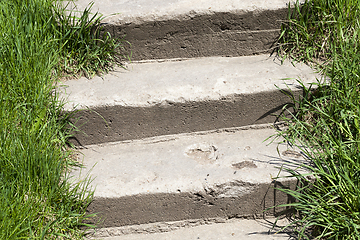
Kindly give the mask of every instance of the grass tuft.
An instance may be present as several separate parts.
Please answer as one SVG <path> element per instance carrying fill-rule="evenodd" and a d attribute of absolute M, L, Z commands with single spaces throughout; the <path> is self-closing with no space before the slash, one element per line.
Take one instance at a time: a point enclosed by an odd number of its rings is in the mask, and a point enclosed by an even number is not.
<path fill-rule="evenodd" d="M 358 0 L 306 0 L 303 4 L 298 0 L 292 9 L 289 3 L 288 20 L 282 24 L 281 36 L 278 41 L 280 53 L 285 57 L 291 57 L 299 61 L 312 62 L 319 63 L 326 62 L 331 59 L 334 53 L 340 54 L 343 50 L 337 49 L 345 43 L 353 42 L 358 38 L 359 34 L 358 28 L 359 24 L 360 9 Z M 354 51 L 359 52 L 358 46 Z"/>
<path fill-rule="evenodd" d="M 93 2 L 82 12 L 67 10 L 69 4 L 64 7 L 61 5 L 54 9 L 54 14 L 57 24 L 55 29 L 58 35 L 60 47 L 62 50 L 60 55 L 61 59 L 58 71 L 78 77 L 82 75 L 89 78 L 93 77 L 96 74 L 106 73 L 112 68 L 114 64 L 121 66 L 121 62 L 125 60 L 130 60 L 130 57 L 126 53 L 123 46 L 129 43 L 122 38 L 115 38 L 110 35 L 110 33 L 104 31 L 101 21 L 105 18 L 98 13 L 92 13 L 91 10 Z"/>

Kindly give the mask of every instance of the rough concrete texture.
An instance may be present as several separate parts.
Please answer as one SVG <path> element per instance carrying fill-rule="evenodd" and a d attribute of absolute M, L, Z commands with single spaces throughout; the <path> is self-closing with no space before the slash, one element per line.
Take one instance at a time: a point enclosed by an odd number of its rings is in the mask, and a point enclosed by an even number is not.
<path fill-rule="evenodd" d="M 155 1 L 141 0 L 98 0 L 94 2 L 93 11 L 98 11 L 108 17 L 103 20 L 105 30 L 113 36 L 124 37 L 132 45 L 125 44 L 125 49 L 132 52 L 132 60 L 153 59 L 180 58 L 215 56 L 240 56 L 256 54 L 269 50 L 273 45 L 279 35 L 280 26 L 282 21 L 286 20 L 289 0 L 266 1 L 262 0 L 244 0 L 240 1 L 230 0 L 219 1 L 215 0 L 202 1 L 196 0 L 159 0 Z M 75 3 L 78 10 L 86 9 L 91 0 L 79 0 Z M 72 4 L 68 8 L 75 8 Z"/>
<path fill-rule="evenodd" d="M 152 1 L 144 0 L 78 0 L 75 3 L 78 10 L 84 9 L 92 2 L 94 2 L 93 11 L 97 11 L 106 16 L 105 22 L 124 23 L 141 23 L 149 21 L 162 21 L 172 19 L 177 19 L 190 18 L 197 14 L 201 15 L 219 12 L 229 12 L 233 13 L 240 12 L 260 12 L 264 10 L 274 10 L 286 8 L 288 7 L 289 2 L 294 2 L 296 1 L 282 0 L 244 0 L 240 1 L 234 0 L 225 0 L 221 1 L 215 0 L 161 0 L 154 0 Z M 74 5 L 70 5 L 69 8 L 75 7 Z"/>
<path fill-rule="evenodd" d="M 207 15 L 195 16 L 189 19 L 183 20 L 173 20 L 148 22 L 141 24 L 118 25 L 110 24 L 104 25 L 104 31 L 109 32 L 112 36 L 123 37 L 128 42 L 123 42 L 123 49 L 122 53 L 131 53 L 132 60 L 160 59 L 179 58 L 187 58 L 217 56 L 244 56 L 269 52 L 273 51 L 280 32 L 280 19 L 284 20 L 287 13 L 287 9 L 272 11 L 264 11 L 260 14 L 248 13 L 237 14 L 229 13 L 215 13 L 211 15 Z"/>
<path fill-rule="evenodd" d="M 159 223 L 133 226 L 116 228 L 98 229 L 95 233 L 87 237 L 91 239 L 116 240 L 188 240 L 192 239 L 215 240 L 246 239 L 257 240 L 264 240 L 279 239 L 287 240 L 294 236 L 292 230 L 280 231 L 282 227 L 287 225 L 288 221 L 285 219 L 278 220 L 275 226 L 274 225 L 275 219 L 260 219 L 256 220 L 244 219 L 232 219 L 227 221 L 209 222 L 205 221 L 201 223 L 189 221 L 187 222 L 179 222 Z"/>
<path fill-rule="evenodd" d="M 291 200 L 284 194 L 271 187 L 294 187 L 294 182 L 288 179 L 274 181 L 274 177 L 287 175 L 284 171 L 279 173 L 279 169 L 284 163 L 286 167 L 294 167 L 295 163 L 305 162 L 301 152 L 289 148 L 285 145 L 278 145 L 279 156 L 277 150 L 277 145 L 262 142 L 276 131 L 270 128 L 245 130 L 241 129 L 229 129 L 193 134 L 182 134 L 158 137 L 148 139 L 93 145 L 81 150 L 86 168 L 81 170 L 80 179 L 90 171 L 95 178 L 93 184 L 96 188 L 94 202 L 87 208 L 90 213 L 100 213 L 98 217 L 104 217 L 101 227 L 111 227 L 167 221 L 176 221 L 189 219 L 222 218 L 256 216 L 263 215 L 262 211 L 267 208 L 281 203 L 285 203 Z M 265 214 L 277 214 L 285 209 L 273 209 Z M 79 177 L 79 171 L 75 171 L 74 175 Z"/>
<path fill-rule="evenodd" d="M 120 69 L 107 75 L 90 79 L 83 78 L 64 82 L 64 86 L 58 88 L 61 97 L 70 102 L 65 106 L 65 110 L 78 109 L 88 109 L 77 113 L 74 117 L 82 133 L 76 135 L 77 144 L 82 145 L 141 138 L 162 135 L 190 132 L 274 122 L 285 104 L 290 103 L 290 98 L 285 94 L 277 89 L 292 90 L 295 96 L 301 94 L 302 90 L 295 79 L 300 78 L 304 83 L 315 82 L 317 76 L 308 66 L 299 64 L 295 68 L 289 61 L 281 65 L 278 59 L 265 55 L 232 58 L 220 57 L 193 59 L 181 61 L 170 61 L 130 64 L 128 70 Z"/>

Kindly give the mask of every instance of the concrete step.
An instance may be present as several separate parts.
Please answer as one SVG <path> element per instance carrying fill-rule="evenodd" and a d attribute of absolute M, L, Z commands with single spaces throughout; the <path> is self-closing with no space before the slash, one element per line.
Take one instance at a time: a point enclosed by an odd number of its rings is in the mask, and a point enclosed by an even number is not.
<path fill-rule="evenodd" d="M 125 37 L 131 44 L 132 60 L 181 58 L 186 58 L 216 56 L 240 56 L 257 54 L 271 51 L 279 35 L 281 22 L 287 19 L 287 15 L 289 0 L 244 0 L 240 1 L 228 0 L 209 0 L 205 1 L 191 0 L 158 0 L 154 1 L 144 0 L 129 1 L 125 0 L 94 0 L 93 12 L 98 11 L 108 17 L 103 21 L 105 30 L 113 36 Z M 74 3 L 79 10 L 84 10 L 92 0 L 78 0 Z M 68 8 L 74 8 L 73 3 Z"/>
<path fill-rule="evenodd" d="M 64 110 L 84 109 L 73 116 L 81 132 L 75 135 L 74 142 L 78 145 L 84 145 L 143 138 L 156 136 L 209 130 L 275 122 L 284 105 L 291 103 L 290 98 L 277 88 L 283 89 L 288 93 L 292 90 L 296 98 L 302 93 L 301 85 L 295 79 L 300 78 L 305 84 L 316 81 L 317 76 L 309 66 L 299 64 L 294 67 L 289 61 L 281 64 L 279 60 L 268 55 L 259 55 L 240 57 L 214 57 L 184 60 L 180 61 L 156 61 L 144 63 L 133 63 L 129 65 L 127 70 L 119 69 L 107 75 L 90 79 L 83 78 L 64 82 L 63 86 L 57 87 L 61 98 L 67 99 L 68 103 Z"/>
<path fill-rule="evenodd" d="M 207 221 L 197 222 L 193 221 L 181 222 L 169 222 L 131 226 L 100 229 L 87 236 L 91 239 L 116 240 L 194 240 L 198 239 L 203 240 L 259 240 L 287 240 L 295 236 L 293 231 L 287 229 L 281 232 L 282 227 L 287 225 L 288 221 L 286 219 L 276 220 L 272 218 L 268 219 L 259 219 L 255 220 L 249 219 L 232 219 L 224 221 Z M 274 226 L 275 221 L 276 221 L 276 225 Z"/>
<path fill-rule="evenodd" d="M 88 208 L 88 213 L 99 213 L 98 217 L 102 219 L 99 226 L 104 228 L 161 222 L 190 220 L 200 222 L 209 219 L 227 219 L 237 217 L 261 217 L 267 215 L 275 215 L 286 210 L 282 208 L 275 208 L 270 211 L 263 212 L 266 208 L 291 201 L 287 195 L 272 187 L 295 187 L 294 179 L 285 178 L 274 181 L 274 177 L 287 175 L 284 171 L 280 172 L 281 167 L 295 167 L 294 163 L 306 163 L 301 152 L 284 144 L 262 142 L 276 131 L 268 125 L 260 125 L 242 128 L 235 128 L 204 132 L 181 134 L 156 137 L 139 140 L 133 140 L 95 145 L 90 145 L 81 150 L 80 159 L 86 167 L 72 173 L 76 182 L 89 174 L 94 177 L 92 184 L 96 188 L 93 201 Z"/>
<path fill-rule="evenodd" d="M 80 110 L 73 117 L 73 123 L 81 130 L 71 140 L 80 147 L 80 159 L 86 167 L 72 172 L 75 181 L 82 179 L 89 174 L 94 177 L 94 200 L 88 208 L 88 213 L 99 213 L 93 222 L 101 219 L 98 232 L 104 233 L 103 237 L 114 236 L 118 233 L 130 232 L 165 231 L 181 227 L 203 225 L 193 228 L 185 228 L 164 234 L 146 235 L 123 235 L 120 239 L 183 239 L 197 237 L 197 239 L 227 239 L 230 231 L 242 239 L 249 234 L 243 229 L 233 230 L 240 225 L 252 230 L 253 222 L 238 221 L 233 218 L 255 218 L 282 213 L 288 209 L 278 208 L 263 212 L 267 208 L 294 200 L 273 187 L 295 188 L 295 179 L 274 179 L 287 173 L 279 171 L 283 166 L 296 168 L 295 163 L 306 163 L 301 152 L 286 145 L 269 144 L 262 142 L 276 131 L 271 127 L 286 104 L 292 104 L 287 94 L 293 93 L 296 99 L 302 94 L 302 87 L 295 79 L 301 79 L 305 85 L 319 78 L 308 66 L 300 64 L 294 65 L 287 61 L 282 65 L 278 59 L 267 54 L 247 56 L 271 51 L 279 33 L 281 21 L 286 19 L 288 8 L 288 0 L 263 1 L 253 0 L 236 1 L 230 0 L 221 1 L 161 0 L 151 1 L 97 0 L 92 10 L 108 15 L 120 12 L 105 19 L 104 28 L 114 36 L 125 36 L 132 46 L 133 60 L 126 69 L 119 69 L 107 75 L 89 80 L 85 78 L 67 81 L 57 88 L 61 98 L 67 99 L 65 111 Z M 90 0 L 78 0 L 75 4 L 82 11 Z M 268 235 L 258 234 L 259 239 L 271 239 Z"/>

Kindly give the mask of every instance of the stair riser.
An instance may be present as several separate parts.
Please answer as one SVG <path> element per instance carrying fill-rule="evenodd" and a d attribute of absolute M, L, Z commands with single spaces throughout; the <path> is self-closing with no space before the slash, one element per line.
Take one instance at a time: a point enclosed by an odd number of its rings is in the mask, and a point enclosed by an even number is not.
<path fill-rule="evenodd" d="M 138 195 L 119 198 L 95 198 L 88 208 L 88 213 L 98 213 L 97 218 L 92 219 L 93 223 L 101 219 L 101 223 L 99 227 L 116 227 L 159 222 L 178 221 L 192 219 L 197 219 L 220 218 L 224 219 L 236 217 L 248 217 L 275 216 L 287 209 L 283 208 L 274 208 L 264 212 L 266 209 L 276 205 L 289 203 L 292 199 L 284 193 L 274 189 L 274 183 L 270 184 L 253 184 L 243 183 L 248 187 L 252 188 L 251 193 L 236 197 L 231 197 L 217 198 L 210 195 L 197 193 L 195 194 L 188 193 L 166 194 L 168 193 L 158 194 Z M 295 181 L 287 181 L 289 182 L 275 183 L 275 187 L 285 187 L 294 189 L 295 185 Z"/>
<path fill-rule="evenodd" d="M 163 21 L 149 21 L 141 24 L 131 23 L 125 23 L 121 24 L 109 23 L 104 26 L 104 31 L 109 32 L 113 37 L 124 37 L 131 45 L 125 44 L 124 46 L 127 51 L 132 53 L 132 61 L 153 59 L 186 58 L 216 56 L 243 56 L 257 54 L 267 52 L 271 52 L 275 42 L 279 37 L 281 23 L 286 20 L 288 8 L 285 9 L 256 11 L 248 12 L 241 11 L 237 13 L 217 13 L 197 15 L 186 14 L 175 19 Z"/>
<path fill-rule="evenodd" d="M 136 107 L 114 106 L 100 107 L 88 110 L 83 110 L 75 114 L 72 121 L 77 125 L 80 131 L 70 141 L 76 145 L 86 145 L 144 138 L 165 135 L 182 133 L 204 131 L 225 128 L 238 127 L 255 124 L 272 123 L 278 121 L 278 116 L 286 104 L 291 104 L 289 97 L 280 90 L 243 95 L 238 95 L 227 99 L 195 102 L 175 103 L 160 104 L 150 107 Z M 295 89 L 293 93 L 296 99 L 303 92 Z"/>

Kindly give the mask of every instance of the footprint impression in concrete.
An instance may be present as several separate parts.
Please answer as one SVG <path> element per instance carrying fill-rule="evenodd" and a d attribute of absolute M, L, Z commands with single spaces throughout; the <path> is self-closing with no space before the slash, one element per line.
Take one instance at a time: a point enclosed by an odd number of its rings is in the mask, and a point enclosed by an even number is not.
<path fill-rule="evenodd" d="M 215 146 L 211 144 L 207 143 L 198 143 L 190 146 L 186 148 L 185 153 L 186 156 L 193 159 L 199 163 L 200 164 L 211 164 L 215 162 L 219 157 L 218 148 Z"/>

